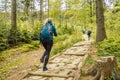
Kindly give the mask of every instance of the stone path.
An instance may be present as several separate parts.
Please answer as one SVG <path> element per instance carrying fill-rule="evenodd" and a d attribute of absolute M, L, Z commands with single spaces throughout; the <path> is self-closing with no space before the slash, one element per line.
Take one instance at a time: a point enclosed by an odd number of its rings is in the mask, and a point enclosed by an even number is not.
<path fill-rule="evenodd" d="M 84 63 L 84 62 L 88 55 L 88 51 L 90 47 L 91 41 L 87 41 L 87 39 L 85 38 L 86 40 L 81 42 L 79 42 L 75 44 L 70 48 L 66 50 L 60 54 L 56 55 L 53 59 L 52 57 L 49 62 L 47 68 L 48 66 L 48 71 L 43 72 L 42 69 L 42 64 L 40 64 L 39 69 L 33 72 L 28 72 L 27 76 L 26 76 L 21 80 L 79 80 L 80 74 L 80 70 L 82 66 Z M 84 35 L 84 37 L 88 37 L 85 35 Z"/>

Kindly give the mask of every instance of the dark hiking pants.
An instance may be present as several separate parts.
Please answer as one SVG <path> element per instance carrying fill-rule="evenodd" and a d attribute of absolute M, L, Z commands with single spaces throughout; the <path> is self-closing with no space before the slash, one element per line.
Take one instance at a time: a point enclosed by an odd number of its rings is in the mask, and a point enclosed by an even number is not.
<path fill-rule="evenodd" d="M 91 34 L 88 34 L 88 40 L 90 40 L 90 38 Z"/>
<path fill-rule="evenodd" d="M 43 40 L 42 42 L 43 46 L 45 49 L 45 51 L 41 58 L 44 62 L 44 66 L 45 68 L 47 64 L 49 59 L 51 49 L 53 45 L 53 41 L 51 40 Z"/>

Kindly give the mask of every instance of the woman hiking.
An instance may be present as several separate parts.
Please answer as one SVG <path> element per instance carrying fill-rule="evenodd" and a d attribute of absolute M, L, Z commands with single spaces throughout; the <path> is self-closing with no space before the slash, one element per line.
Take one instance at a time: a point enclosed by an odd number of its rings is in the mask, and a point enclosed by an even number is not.
<path fill-rule="evenodd" d="M 42 28 L 40 34 L 40 40 L 42 44 L 45 49 L 45 51 L 40 59 L 41 62 L 44 63 L 43 66 L 43 71 L 44 71 L 48 70 L 47 65 L 47 64 L 49 60 L 50 53 L 53 45 L 53 36 L 57 36 L 56 28 L 55 27 L 52 23 L 52 19 L 50 18 L 49 18 L 45 20 L 45 23 Z"/>

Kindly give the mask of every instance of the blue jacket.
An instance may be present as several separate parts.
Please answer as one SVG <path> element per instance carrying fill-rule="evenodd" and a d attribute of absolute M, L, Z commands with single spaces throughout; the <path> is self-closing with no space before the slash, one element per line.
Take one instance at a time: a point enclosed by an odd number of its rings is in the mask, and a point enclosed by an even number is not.
<path fill-rule="evenodd" d="M 53 37 L 54 36 L 57 36 L 57 34 L 55 26 L 50 22 L 46 23 L 44 26 L 43 24 L 44 27 L 42 29 L 45 27 L 47 27 L 47 25 L 49 25 L 53 28 L 51 29 L 53 33 L 53 36 L 52 36 L 46 37 L 48 38 L 43 38 L 40 33 L 40 41 L 47 40 L 53 40 Z"/>

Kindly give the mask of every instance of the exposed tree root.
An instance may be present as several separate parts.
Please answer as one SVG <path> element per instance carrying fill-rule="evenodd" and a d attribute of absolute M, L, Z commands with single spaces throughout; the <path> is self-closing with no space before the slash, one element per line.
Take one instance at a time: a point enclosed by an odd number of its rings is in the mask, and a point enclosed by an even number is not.
<path fill-rule="evenodd" d="M 117 65 L 116 58 L 113 56 L 106 56 L 108 57 L 103 57 L 99 60 L 96 60 L 96 63 L 91 66 L 85 73 L 85 75 L 90 75 L 94 76 L 92 80 L 104 80 L 110 78 L 114 80 L 120 80 L 120 72 Z"/>

